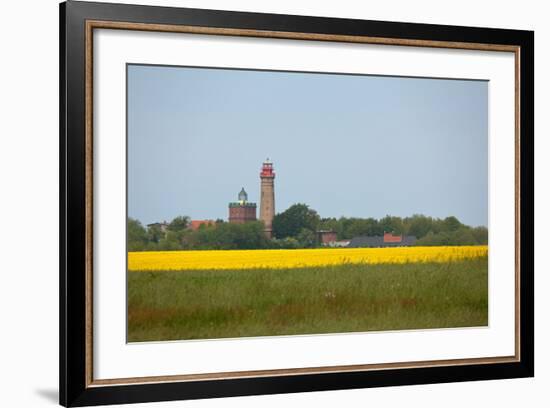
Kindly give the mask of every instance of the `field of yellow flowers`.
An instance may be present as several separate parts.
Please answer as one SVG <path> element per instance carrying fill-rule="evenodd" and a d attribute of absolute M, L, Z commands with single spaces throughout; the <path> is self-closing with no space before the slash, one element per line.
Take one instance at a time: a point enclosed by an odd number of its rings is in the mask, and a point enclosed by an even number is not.
<path fill-rule="evenodd" d="M 488 246 L 450 246 L 446 247 L 405 247 L 383 248 L 344 248 L 274 250 L 255 250 L 169 251 L 147 252 L 128 252 L 128 270 L 133 271 L 140 271 L 211 270 L 272 269 L 290 269 L 349 264 L 398 264 L 426 262 L 442 263 L 486 257 L 488 252 Z"/>

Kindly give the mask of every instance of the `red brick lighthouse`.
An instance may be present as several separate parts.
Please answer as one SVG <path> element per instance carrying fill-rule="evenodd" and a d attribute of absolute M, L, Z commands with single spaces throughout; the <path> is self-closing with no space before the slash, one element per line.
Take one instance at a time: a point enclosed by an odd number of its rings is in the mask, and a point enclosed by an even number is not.
<path fill-rule="evenodd" d="M 262 168 L 260 173 L 261 185 L 260 208 L 260 212 L 259 219 L 264 222 L 265 232 L 268 238 L 272 238 L 272 222 L 275 212 L 274 182 L 275 174 L 273 168 L 273 164 L 268 158 L 263 163 Z"/>
<path fill-rule="evenodd" d="M 252 221 L 256 221 L 256 203 L 248 202 L 248 196 L 243 187 L 238 195 L 238 201 L 229 203 L 229 223 L 235 223 L 240 224 Z"/>

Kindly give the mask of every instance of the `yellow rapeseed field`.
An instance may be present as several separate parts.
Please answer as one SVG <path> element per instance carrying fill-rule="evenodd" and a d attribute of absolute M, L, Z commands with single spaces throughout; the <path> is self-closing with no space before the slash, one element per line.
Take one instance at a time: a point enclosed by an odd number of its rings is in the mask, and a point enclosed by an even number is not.
<path fill-rule="evenodd" d="M 128 267 L 130 271 L 179 270 L 230 270 L 263 268 L 282 269 L 313 267 L 347 264 L 411 263 L 418 262 L 451 262 L 456 260 L 469 259 L 487 256 L 488 246 L 453 246 L 443 247 L 405 247 L 383 248 L 345 248 L 270 250 L 225 250 L 179 251 L 128 252 Z"/>

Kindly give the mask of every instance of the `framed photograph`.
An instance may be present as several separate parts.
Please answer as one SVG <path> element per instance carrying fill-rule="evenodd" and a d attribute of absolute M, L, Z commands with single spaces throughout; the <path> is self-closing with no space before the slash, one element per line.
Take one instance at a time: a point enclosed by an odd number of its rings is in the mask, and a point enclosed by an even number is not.
<path fill-rule="evenodd" d="M 525 377 L 534 376 L 534 165 L 534 32 L 525 31 L 68 1 L 60 5 L 60 220 L 60 404 L 78 406 Z"/>

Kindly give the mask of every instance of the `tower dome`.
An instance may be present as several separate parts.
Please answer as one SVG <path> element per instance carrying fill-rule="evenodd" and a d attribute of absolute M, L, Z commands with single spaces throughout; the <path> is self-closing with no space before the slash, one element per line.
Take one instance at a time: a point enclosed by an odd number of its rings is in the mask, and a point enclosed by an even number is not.
<path fill-rule="evenodd" d="M 248 196 L 246 192 L 243 187 L 239 193 L 238 196 L 238 201 L 242 202 L 246 202 L 248 200 Z"/>
<path fill-rule="evenodd" d="M 229 223 L 236 223 L 240 224 L 257 220 L 256 215 L 256 203 L 248 202 L 248 195 L 243 187 L 238 195 L 238 202 L 229 202 Z"/>

